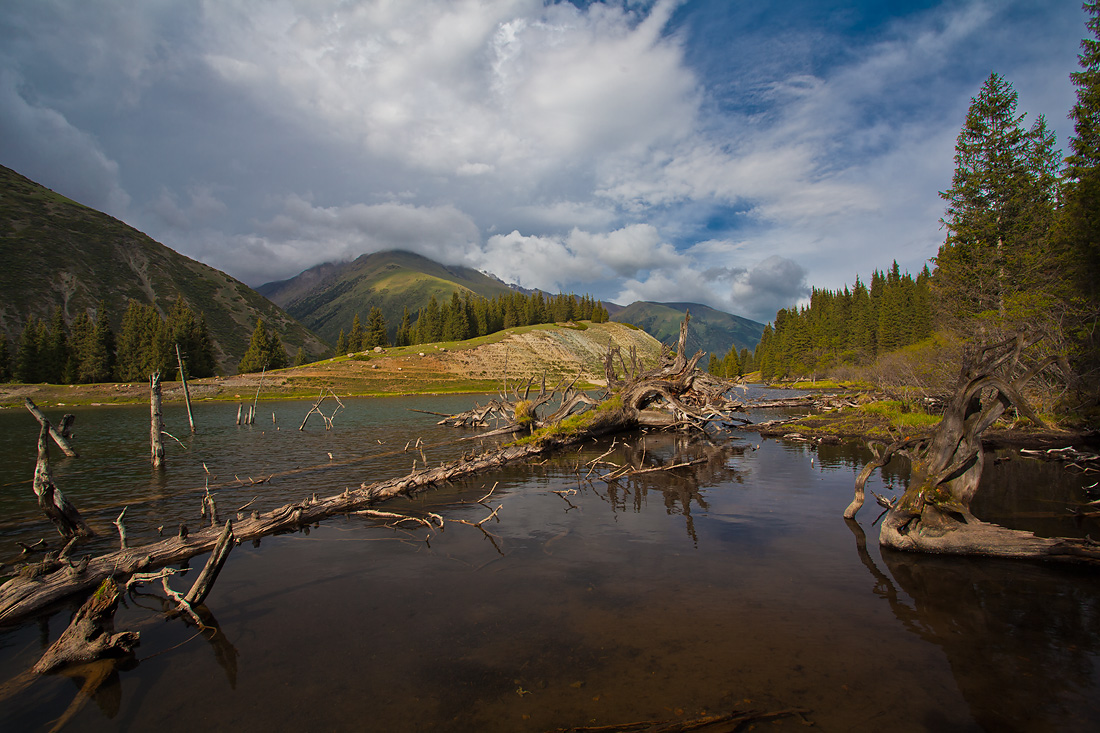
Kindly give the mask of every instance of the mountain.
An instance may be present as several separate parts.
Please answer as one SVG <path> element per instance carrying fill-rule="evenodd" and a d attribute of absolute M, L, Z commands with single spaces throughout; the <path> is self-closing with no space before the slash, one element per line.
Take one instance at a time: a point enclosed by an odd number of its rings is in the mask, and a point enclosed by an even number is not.
<path fill-rule="evenodd" d="M 101 300 L 105 302 L 112 329 L 118 332 L 129 298 L 154 305 L 164 317 L 179 293 L 194 310 L 204 312 L 220 370 L 232 373 L 247 347 L 258 317 L 277 332 L 292 356 L 300 346 L 312 358 L 320 357 L 328 348 L 321 340 L 277 306 L 231 276 L 178 253 L 118 220 L 62 196 L 0 165 L 0 279 L 0 329 L 10 340 L 18 338 L 28 317 L 48 320 L 56 306 L 61 306 L 68 323 L 81 311 L 95 312 Z"/>
<path fill-rule="evenodd" d="M 456 266 L 446 266 L 422 256 L 404 251 L 384 251 L 363 255 L 348 263 L 326 263 L 309 269 L 290 279 L 261 285 L 257 290 L 331 343 L 336 341 L 340 330 L 348 332 L 357 313 L 365 327 L 370 307 L 379 307 L 385 318 L 391 339 L 399 325 L 406 306 L 414 323 L 417 311 L 428 303 L 433 294 L 440 303 L 450 300 L 453 292 L 471 292 L 489 299 L 513 290 L 501 281 L 471 268 Z"/>
<path fill-rule="evenodd" d="M 764 329 L 764 324 L 695 303 L 661 303 L 638 301 L 611 314 L 612 321 L 634 324 L 662 342 L 674 345 L 679 337 L 679 328 L 685 312 L 690 312 L 691 318 L 686 351 L 691 354 L 700 349 L 722 358 L 732 345 L 753 350 L 759 341 Z"/>

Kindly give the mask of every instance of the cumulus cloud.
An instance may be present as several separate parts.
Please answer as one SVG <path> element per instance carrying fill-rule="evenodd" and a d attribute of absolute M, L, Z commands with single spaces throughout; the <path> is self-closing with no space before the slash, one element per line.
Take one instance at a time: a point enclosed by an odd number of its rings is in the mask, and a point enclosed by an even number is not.
<path fill-rule="evenodd" d="M 552 291 L 571 290 L 570 285 L 586 285 L 603 281 L 649 275 L 670 267 L 678 268 L 687 261 L 661 238 L 656 228 L 647 224 L 635 224 L 606 233 L 595 233 L 574 229 L 565 237 L 539 236 L 525 236 L 516 231 L 509 234 L 491 236 L 485 246 L 468 257 L 471 263 L 525 287 L 534 287 Z"/>
<path fill-rule="evenodd" d="M 220 238 L 208 231 L 187 239 L 191 247 L 199 248 L 203 260 L 235 273 L 243 280 L 252 285 L 292 276 L 313 265 L 328 261 L 347 261 L 367 253 L 395 249 L 408 250 L 448 264 L 461 262 L 467 252 L 477 247 L 479 239 L 478 229 L 466 214 L 449 205 L 430 207 L 393 202 L 326 207 L 315 205 L 305 198 L 295 195 L 284 199 L 277 214 L 257 224 L 255 233 Z"/>
<path fill-rule="evenodd" d="M 409 249 L 445 262 L 470 264 L 526 286 L 591 293 L 606 299 L 695 300 L 765 321 L 805 295 L 806 282 L 836 288 L 896 257 L 904 268 L 918 269 L 939 244 L 940 190 L 949 185 L 954 140 L 969 102 L 992 67 L 1018 82 L 1022 111 L 1045 112 L 1056 126 L 1073 100 L 1069 80 L 1082 27 L 1082 13 L 1023 0 L 966 0 L 901 12 L 879 26 L 850 26 L 830 15 L 823 25 L 777 3 L 762 9 L 720 0 L 574 3 L 537 0 L 279 0 L 230 0 L 125 4 L 94 0 L 76 5 L 44 0 L 5 6 L 0 21 L 0 160 L 74 198 L 115 213 L 169 245 L 253 283 L 290 276 L 312 265 L 387 248 Z"/>

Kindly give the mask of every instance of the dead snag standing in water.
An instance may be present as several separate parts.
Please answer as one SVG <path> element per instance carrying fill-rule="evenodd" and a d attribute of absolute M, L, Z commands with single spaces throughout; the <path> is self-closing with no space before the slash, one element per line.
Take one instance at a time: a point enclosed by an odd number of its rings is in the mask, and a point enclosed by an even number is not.
<path fill-rule="evenodd" d="M 39 430 L 37 461 L 32 485 L 40 507 L 55 526 L 60 534 L 67 539 L 78 537 L 90 537 L 95 534 L 84 521 L 76 508 L 53 483 L 49 465 L 49 422 L 47 419 Z"/>
<path fill-rule="evenodd" d="M 58 446 L 69 457 L 78 457 L 78 453 L 72 447 L 68 440 L 69 435 L 68 432 L 72 422 L 73 415 L 66 415 L 62 422 L 63 430 L 59 431 L 52 426 L 50 422 L 30 398 L 25 398 L 24 404 L 28 410 L 36 419 L 40 424 L 48 430 L 51 437 Z"/>
<path fill-rule="evenodd" d="M 935 553 L 1068 560 L 1100 564 L 1100 544 L 1087 539 L 1045 538 L 978 520 L 970 511 L 970 504 L 978 489 L 984 463 L 981 434 L 1011 407 L 1038 425 L 1046 427 L 1022 394 L 1027 383 L 1055 360 L 1051 356 L 1026 369 L 1020 362 L 1026 351 L 1038 342 L 1019 334 L 1014 338 L 983 348 L 966 358 L 957 390 L 947 405 L 941 422 L 928 437 L 895 442 L 866 467 L 857 480 L 855 497 L 843 514 L 851 520 L 863 503 L 863 485 L 873 469 L 886 464 L 892 454 L 909 455 L 912 466 L 908 490 L 888 507 L 880 532 L 880 545 L 894 549 Z"/>

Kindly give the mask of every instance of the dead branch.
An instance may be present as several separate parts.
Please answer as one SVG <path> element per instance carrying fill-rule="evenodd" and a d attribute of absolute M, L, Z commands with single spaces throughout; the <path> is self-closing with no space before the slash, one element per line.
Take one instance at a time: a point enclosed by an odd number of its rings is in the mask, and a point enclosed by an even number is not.
<path fill-rule="evenodd" d="M 30 398 L 25 398 L 24 403 L 29 412 L 33 415 L 38 422 L 49 431 L 49 435 L 62 451 L 69 457 L 78 457 L 78 453 L 73 448 L 65 436 L 51 425 L 49 421 L 41 411 Z"/>

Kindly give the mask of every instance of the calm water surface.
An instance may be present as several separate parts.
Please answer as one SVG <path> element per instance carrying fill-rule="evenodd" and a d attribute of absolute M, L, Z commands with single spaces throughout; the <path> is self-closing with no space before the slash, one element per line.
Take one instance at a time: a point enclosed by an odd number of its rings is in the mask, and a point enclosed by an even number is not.
<path fill-rule="evenodd" d="M 66 730 L 215 730 L 544 731 L 561 727 L 687 718 L 743 706 L 764 710 L 803 707 L 818 730 L 1093 730 L 1100 715 L 1100 574 L 1020 562 L 918 557 L 878 551 L 874 506 L 866 506 L 857 525 L 840 518 L 867 453 L 855 446 L 809 446 L 731 434 L 715 441 L 653 433 L 620 441 L 606 460 L 656 465 L 706 458 L 697 466 L 607 484 L 586 464 L 612 447 L 607 440 L 535 465 L 512 468 L 387 504 L 385 508 L 477 522 L 491 511 L 476 500 L 501 509 L 483 528 L 448 522 L 444 531 L 396 530 L 364 517 L 340 517 L 306 530 L 236 547 L 206 604 L 212 631 L 202 635 L 179 619 L 165 621 L 155 595 L 130 598 L 116 615 L 116 628 L 141 631 L 136 664 L 116 671 Z M 54 455 L 54 479 L 102 535 L 94 551 L 117 543 L 111 522 L 124 507 L 131 539 L 155 540 L 159 527 L 200 526 L 200 499 L 208 482 L 223 514 L 245 506 L 265 511 L 313 493 L 331 495 L 354 486 L 462 455 L 472 445 L 416 409 L 455 413 L 473 406 L 476 396 L 347 400 L 330 432 L 315 417 L 299 432 L 308 402 L 262 403 L 255 426 L 237 427 L 235 405 L 197 404 L 198 435 L 190 436 L 182 407 L 166 408 L 166 428 L 183 442 L 168 441 L 168 469 L 158 476 L 148 468 L 148 408 L 114 407 L 74 409 L 79 460 Z M 1055 464 L 1012 460 L 989 468 L 980 515 L 1047 534 L 1099 535 L 1095 520 L 1075 521 L 1065 508 L 1086 499 L 1086 479 Z M 75 698 L 81 680 L 58 674 L 17 687 L 44 649 L 67 625 L 73 605 L 24 624 L 0 629 L 0 686 L 0 731 L 48 730 Z M 56 540 L 30 492 L 37 424 L 24 410 L 0 411 L 0 562 L 16 560 L 19 541 Z M 890 471 L 871 482 L 876 491 L 899 492 L 904 484 Z M 800 720 L 764 724 L 779 730 L 805 730 Z M 422 437 L 425 455 L 404 446 Z M 191 583 L 189 576 L 172 581 L 182 591 Z"/>

